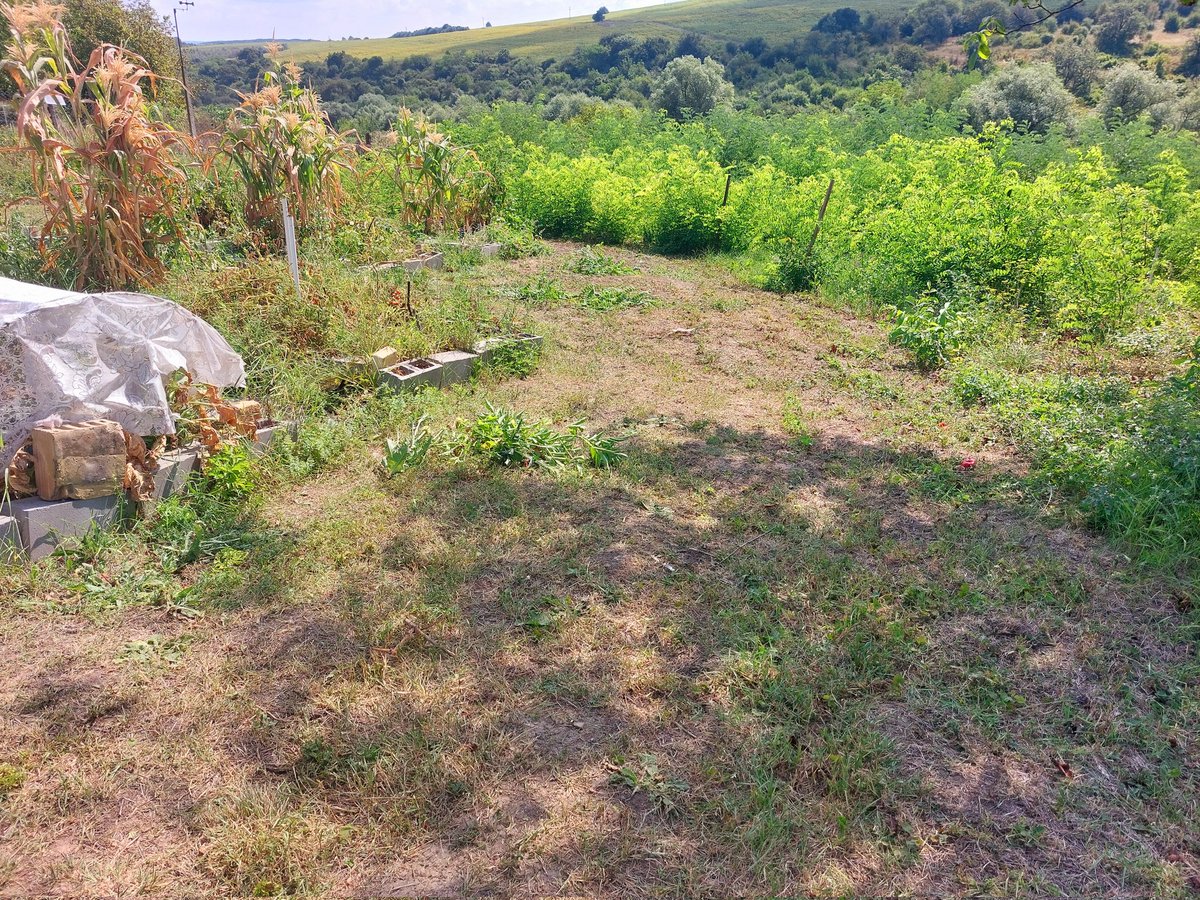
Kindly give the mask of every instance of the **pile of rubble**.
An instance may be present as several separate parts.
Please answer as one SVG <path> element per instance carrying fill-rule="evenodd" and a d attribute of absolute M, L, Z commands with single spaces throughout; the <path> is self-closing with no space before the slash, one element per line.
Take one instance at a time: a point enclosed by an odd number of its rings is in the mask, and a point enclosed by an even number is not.
<path fill-rule="evenodd" d="M 261 452 L 286 427 L 264 417 L 258 401 L 237 400 L 220 402 L 221 416 L 208 418 L 199 438 L 183 443 L 163 436 L 147 439 L 128 433 L 115 420 L 99 419 L 78 423 L 46 422 L 34 428 L 28 445 L 17 452 L 7 471 L 4 495 L 0 497 L 0 561 L 23 556 L 36 561 L 49 555 L 62 540 L 80 537 L 95 528 L 110 528 L 125 520 L 149 513 L 158 502 L 182 490 L 190 474 L 199 469 L 206 454 L 233 440 L 245 437 L 252 452 Z"/>
<path fill-rule="evenodd" d="M 124 293 L 83 294 L 0 278 L 0 474 L 0 556 L 26 554 L 35 560 L 48 554 L 62 538 L 109 526 L 180 487 L 203 453 L 221 441 L 220 432 L 257 436 L 263 412 L 255 402 L 229 403 L 220 398 L 220 390 L 244 384 L 244 361 L 210 325 L 170 301 L 149 295 Z M 188 419 L 189 446 L 178 436 L 182 419 Z"/>

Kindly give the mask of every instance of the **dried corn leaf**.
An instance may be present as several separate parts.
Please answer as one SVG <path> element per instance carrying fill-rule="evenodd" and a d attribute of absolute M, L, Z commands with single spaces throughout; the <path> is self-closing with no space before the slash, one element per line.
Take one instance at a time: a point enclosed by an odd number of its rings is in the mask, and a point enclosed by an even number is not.
<path fill-rule="evenodd" d="M 31 496 L 36 493 L 36 486 L 33 455 L 24 448 L 17 452 L 7 470 L 4 487 L 9 495 L 17 498 Z"/>

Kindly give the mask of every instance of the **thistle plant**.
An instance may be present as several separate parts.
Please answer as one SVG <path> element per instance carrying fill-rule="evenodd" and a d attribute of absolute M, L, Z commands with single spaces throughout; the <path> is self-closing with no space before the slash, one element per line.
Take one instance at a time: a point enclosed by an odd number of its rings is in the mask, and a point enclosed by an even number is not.
<path fill-rule="evenodd" d="M 267 52 L 274 66 L 264 74 L 262 86 L 255 92 L 240 95 L 241 101 L 228 118 L 224 149 L 244 181 L 246 192 L 245 212 L 247 224 L 278 240 L 282 235 L 280 199 L 286 197 L 298 224 L 306 227 L 321 210 L 334 210 L 342 203 L 341 174 L 352 166 L 353 147 L 347 140 L 349 133 L 338 133 L 330 124 L 317 93 L 302 84 L 302 71 L 293 63 L 278 63 L 279 44 L 270 44 Z"/>
<path fill-rule="evenodd" d="M 18 148 L 30 155 L 36 193 L 45 213 L 39 244 L 47 268 L 74 269 L 76 288 L 114 289 L 155 282 L 165 273 L 158 248 L 184 240 L 176 217 L 186 183 L 182 164 L 194 155 L 191 139 L 159 120 L 151 101 L 159 79 L 140 57 L 107 43 L 97 47 L 82 66 L 75 57 L 61 19 L 65 7 L 40 1 L 32 3 L 0 3 L 10 39 L 0 67 L 16 84 L 16 128 Z"/>

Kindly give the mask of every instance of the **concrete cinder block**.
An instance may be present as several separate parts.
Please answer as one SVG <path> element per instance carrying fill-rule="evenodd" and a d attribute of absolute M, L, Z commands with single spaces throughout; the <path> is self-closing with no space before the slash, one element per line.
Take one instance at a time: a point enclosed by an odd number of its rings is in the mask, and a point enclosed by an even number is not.
<path fill-rule="evenodd" d="M 129 513 L 131 506 L 123 494 L 77 500 L 47 501 L 37 497 L 15 500 L 4 511 L 16 520 L 23 547 L 32 561 L 37 561 L 50 555 L 62 541 L 83 536 L 93 528 L 106 529 L 114 527 Z"/>
<path fill-rule="evenodd" d="M 24 556 L 24 548 L 17 520 L 11 516 L 0 514 L 0 564 L 12 562 Z"/>
<path fill-rule="evenodd" d="M 123 430 L 118 423 L 106 420 L 97 420 L 83 423 L 34 428 L 32 436 L 35 474 L 39 497 L 44 500 L 85 499 L 114 495 L 121 490 L 126 466 L 126 450 Z"/>
<path fill-rule="evenodd" d="M 418 358 L 405 361 L 380 373 L 380 386 L 391 391 L 402 392 L 415 390 L 424 385 L 439 386 L 442 378 L 441 365 L 428 358 Z"/>
<path fill-rule="evenodd" d="M 294 440 L 298 433 L 298 422 L 281 422 L 262 426 L 258 429 L 253 440 L 250 445 L 251 452 L 255 455 L 261 455 L 265 453 L 273 442 L 281 439 L 286 436 Z"/>
<path fill-rule="evenodd" d="M 154 490 L 153 499 L 158 502 L 182 491 L 190 474 L 196 469 L 199 458 L 198 451 L 182 449 L 165 453 L 160 457 L 154 473 Z"/>
<path fill-rule="evenodd" d="M 402 263 L 403 266 L 409 273 L 418 271 L 422 269 L 439 270 L 444 267 L 444 255 L 439 252 L 424 255 L 407 260 Z"/>
<path fill-rule="evenodd" d="M 470 352 L 458 350 L 451 350 L 433 354 L 428 358 L 441 366 L 440 385 L 445 386 L 468 381 L 478 363 L 478 356 Z"/>

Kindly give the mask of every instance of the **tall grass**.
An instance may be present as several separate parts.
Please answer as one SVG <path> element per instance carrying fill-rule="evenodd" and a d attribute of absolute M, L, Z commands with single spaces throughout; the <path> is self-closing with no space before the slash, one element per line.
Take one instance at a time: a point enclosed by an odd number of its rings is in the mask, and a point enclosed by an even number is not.
<path fill-rule="evenodd" d="M 159 120 L 146 94 L 154 95 L 157 77 L 140 58 L 108 43 L 97 47 L 82 66 L 75 57 L 61 19 L 63 7 L 41 2 L 0 5 L 11 38 L 1 67 L 17 86 L 17 145 L 30 154 L 34 189 L 44 211 L 40 245 L 48 267 L 74 271 L 77 288 L 120 288 L 159 281 L 165 272 L 158 250 L 162 245 L 183 239 L 176 215 L 186 180 L 182 165 L 194 152 L 190 139 Z"/>

